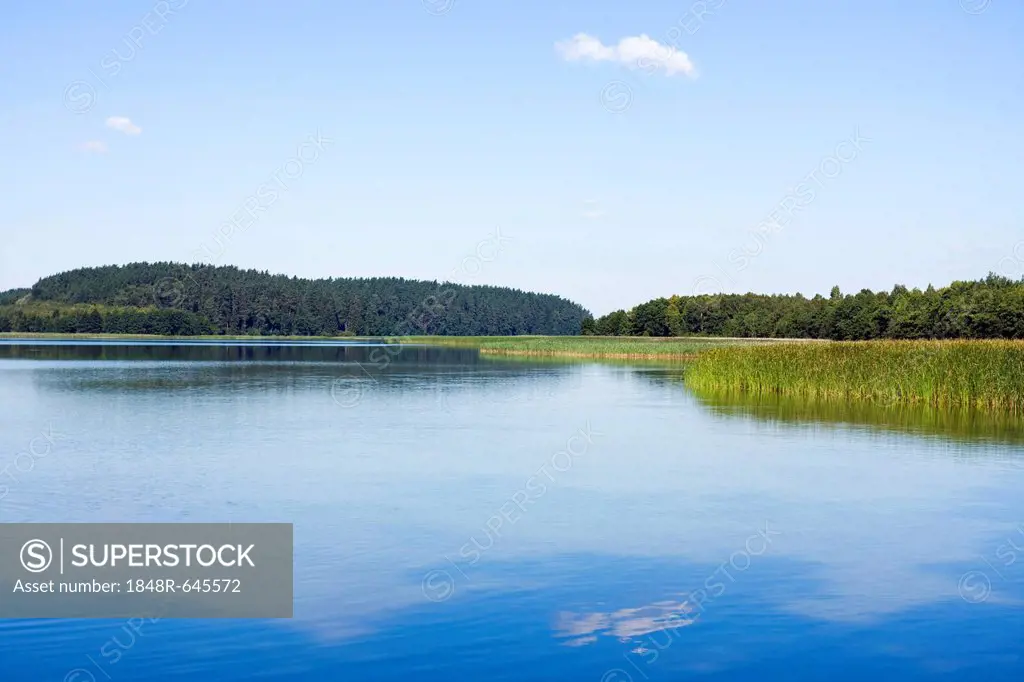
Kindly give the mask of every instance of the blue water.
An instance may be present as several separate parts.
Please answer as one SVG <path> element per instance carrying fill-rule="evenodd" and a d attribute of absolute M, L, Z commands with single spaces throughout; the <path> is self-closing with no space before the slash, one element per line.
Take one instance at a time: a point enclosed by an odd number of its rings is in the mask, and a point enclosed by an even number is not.
<path fill-rule="evenodd" d="M 0 679 L 21 681 L 188 680 L 684 680 L 1024 680 L 1024 429 L 1011 418 L 993 426 L 915 415 L 922 428 L 905 427 L 907 416 L 822 413 L 725 405 L 687 392 L 675 370 L 581 363 L 540 363 L 479 358 L 473 351 L 409 347 L 383 361 L 372 346 L 106 345 L 31 344 L 0 346 L 0 520 L 5 522 L 192 521 L 286 521 L 295 526 L 295 619 L 261 621 L 0 620 Z"/>

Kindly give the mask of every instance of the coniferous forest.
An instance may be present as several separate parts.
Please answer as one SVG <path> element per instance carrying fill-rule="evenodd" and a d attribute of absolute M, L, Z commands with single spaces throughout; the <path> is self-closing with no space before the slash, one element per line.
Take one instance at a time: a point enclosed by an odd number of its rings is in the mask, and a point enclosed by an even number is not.
<path fill-rule="evenodd" d="M 202 335 L 393 336 L 399 335 L 500 336 L 508 335 L 711 336 L 754 338 L 815 338 L 840 340 L 990 338 L 1024 339 L 1024 283 L 993 274 L 979 281 L 959 281 L 942 288 L 910 289 L 899 284 L 889 291 L 844 294 L 835 286 L 829 296 L 721 294 L 659 298 L 594 319 L 582 306 L 555 295 L 531 293 L 509 288 L 389 278 L 336 278 L 312 280 L 226 266 L 138 263 L 129 265 L 77 269 L 41 279 L 33 287 L 0 293 L 0 332 Z"/>
<path fill-rule="evenodd" d="M 350 335 L 373 336 L 410 335 L 566 335 L 579 334 L 582 321 L 590 314 L 581 306 L 558 296 L 525 292 L 517 289 L 388 278 L 310 280 L 236 268 L 168 263 L 139 263 L 127 265 L 77 269 L 41 279 L 31 288 L 0 293 L 0 331 L 30 332 L 192 335 L 211 334 L 238 335 Z"/>
<path fill-rule="evenodd" d="M 872 292 L 866 289 L 854 294 L 844 294 L 835 286 L 829 296 L 726 294 L 658 298 L 636 306 L 629 311 L 619 310 L 596 319 L 584 319 L 582 333 L 587 334 L 625 336 L 680 336 L 699 335 L 733 337 L 786 338 L 813 338 L 838 340 L 991 338 L 1024 339 L 1024 282 L 990 274 L 987 278 L 977 281 L 957 281 L 944 288 L 911 289 L 897 284 L 891 291 Z"/>

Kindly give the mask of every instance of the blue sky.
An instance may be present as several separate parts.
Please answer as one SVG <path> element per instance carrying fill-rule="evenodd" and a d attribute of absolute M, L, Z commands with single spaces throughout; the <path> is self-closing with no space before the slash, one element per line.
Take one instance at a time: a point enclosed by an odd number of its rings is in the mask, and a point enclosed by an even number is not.
<path fill-rule="evenodd" d="M 0 181 L 8 191 L 0 215 L 0 289 L 31 285 L 37 278 L 74 267 L 146 260 L 207 261 L 311 277 L 388 275 L 502 285 L 562 294 L 600 314 L 663 295 L 713 291 L 802 292 L 937 285 L 999 271 L 1016 278 L 1024 274 L 1020 197 L 1024 134 L 1024 5 L 1006 0 L 874 0 L 538 1 L 223 2 L 127 0 L 107 3 L 46 2 L 10 4 L 0 25 Z"/>

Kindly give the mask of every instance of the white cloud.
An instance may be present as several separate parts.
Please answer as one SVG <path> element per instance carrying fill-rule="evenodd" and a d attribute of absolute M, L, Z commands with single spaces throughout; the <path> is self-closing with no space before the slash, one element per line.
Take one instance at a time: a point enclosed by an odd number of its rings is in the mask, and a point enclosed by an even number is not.
<path fill-rule="evenodd" d="M 570 39 L 556 43 L 556 50 L 568 61 L 608 61 L 618 63 L 634 69 L 641 69 L 647 71 L 663 70 L 667 76 L 682 74 L 696 78 L 696 68 L 687 54 L 671 46 L 664 45 L 644 34 L 622 38 L 616 46 L 605 46 L 599 39 L 584 33 L 579 33 Z"/>
<path fill-rule="evenodd" d="M 137 135 L 141 133 L 141 128 L 136 125 L 127 117 L 114 116 L 107 118 L 106 123 L 107 127 L 119 131 L 128 135 Z"/>
<path fill-rule="evenodd" d="M 82 143 L 79 147 L 79 151 L 101 154 L 106 153 L 108 150 L 106 144 L 101 141 L 97 141 L 93 140 Z"/>
<path fill-rule="evenodd" d="M 605 212 L 598 201 L 594 200 L 584 200 L 584 209 L 582 213 L 583 217 L 593 220 L 599 219 L 605 215 Z"/>

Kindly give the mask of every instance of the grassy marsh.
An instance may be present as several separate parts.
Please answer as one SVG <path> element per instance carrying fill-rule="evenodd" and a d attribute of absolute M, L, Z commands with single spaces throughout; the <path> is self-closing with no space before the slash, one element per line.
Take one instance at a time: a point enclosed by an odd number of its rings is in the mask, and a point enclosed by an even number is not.
<path fill-rule="evenodd" d="M 725 346 L 781 343 L 773 339 L 742 339 L 699 337 L 612 337 L 590 336 L 522 336 L 487 337 L 452 337 L 431 336 L 427 337 L 403 337 L 403 342 L 479 349 L 482 354 L 495 355 L 579 358 L 637 359 L 693 360 L 704 351 Z"/>
<path fill-rule="evenodd" d="M 697 390 L 732 390 L 755 394 L 761 393 L 800 396 L 817 399 L 855 399 L 886 403 L 920 403 L 943 407 L 967 407 L 1024 411 L 1024 341 L 951 340 L 947 341 L 868 341 L 721 347 L 702 352 L 686 370 L 686 383 Z"/>

